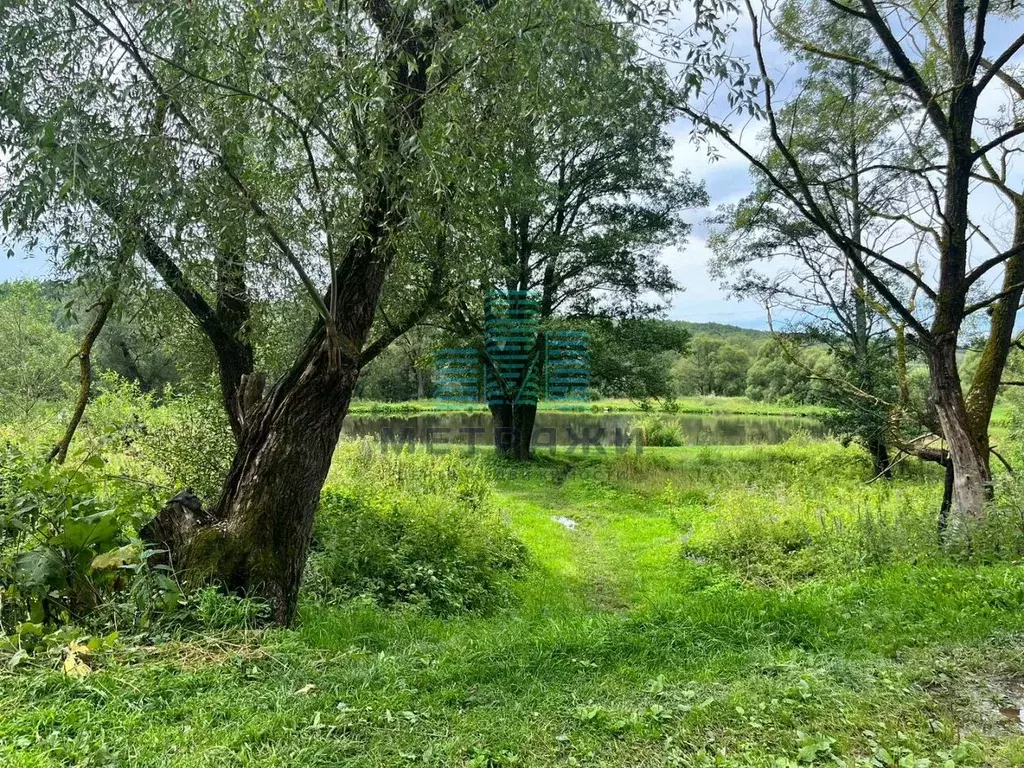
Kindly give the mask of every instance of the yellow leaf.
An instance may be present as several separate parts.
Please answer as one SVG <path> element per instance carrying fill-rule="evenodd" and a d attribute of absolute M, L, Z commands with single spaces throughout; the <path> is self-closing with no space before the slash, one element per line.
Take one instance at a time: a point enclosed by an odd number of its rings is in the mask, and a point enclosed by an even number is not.
<path fill-rule="evenodd" d="M 73 651 L 69 649 L 68 653 L 63 664 L 63 672 L 70 677 L 78 678 L 82 678 L 90 674 L 92 671 L 88 665 L 81 661 Z"/>
<path fill-rule="evenodd" d="M 138 547 L 134 545 L 127 545 L 98 555 L 91 561 L 91 568 L 98 571 L 114 569 L 136 561 L 139 553 Z"/>
<path fill-rule="evenodd" d="M 296 694 L 305 694 L 310 692 L 316 689 L 316 684 L 307 684 L 296 691 Z"/>

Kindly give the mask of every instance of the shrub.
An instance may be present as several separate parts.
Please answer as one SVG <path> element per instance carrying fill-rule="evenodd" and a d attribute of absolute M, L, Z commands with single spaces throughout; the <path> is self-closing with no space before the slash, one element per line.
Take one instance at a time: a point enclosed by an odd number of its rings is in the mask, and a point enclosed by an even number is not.
<path fill-rule="evenodd" d="M 951 519 L 949 525 L 949 534 L 946 548 L 951 555 L 961 560 L 986 563 L 1004 561 L 1018 561 L 1024 558 L 1024 482 L 1012 476 L 1004 476 L 999 479 L 995 501 L 990 505 L 984 518 L 979 520 Z"/>
<path fill-rule="evenodd" d="M 685 435 L 680 424 L 676 421 L 653 415 L 649 415 L 638 419 L 633 419 L 632 428 L 644 445 L 655 447 L 673 447 L 686 445 Z"/>
<path fill-rule="evenodd" d="M 212 393 L 173 394 L 168 388 L 158 405 L 153 394 L 141 392 L 137 384 L 120 378 L 113 374 L 105 374 L 102 382 L 103 390 L 87 410 L 88 434 L 116 437 L 118 452 L 112 458 L 125 475 L 163 486 L 168 497 L 186 488 L 209 504 L 216 501 L 233 455 L 234 443 L 223 407 Z"/>
<path fill-rule="evenodd" d="M 711 513 L 686 542 L 684 554 L 726 565 L 748 581 L 773 586 L 893 564 L 1014 562 L 1024 559 L 1024 485 L 1011 478 L 1001 478 L 996 499 L 983 520 L 957 521 L 954 535 L 940 541 L 937 524 L 941 485 L 937 471 L 913 486 L 876 482 L 866 486 L 863 479 L 872 475 L 865 454 L 851 463 L 852 449 L 821 451 L 819 458 L 808 458 L 793 470 L 778 460 L 744 478 L 748 487 L 739 487 L 739 477 L 732 478 L 708 498 Z M 793 442 L 773 451 L 775 455 L 798 448 Z M 929 468 L 907 468 L 916 474 Z"/>
<path fill-rule="evenodd" d="M 0 596 L 8 619 L 29 619 L 33 624 L 54 626 L 85 619 L 116 593 L 134 591 L 139 586 L 137 576 L 147 573 L 147 609 L 159 602 L 157 593 L 177 592 L 175 584 L 166 574 L 149 574 L 143 565 L 149 553 L 132 536 L 140 523 L 154 513 L 154 501 L 142 487 L 103 474 L 104 461 L 96 455 L 64 468 L 27 455 L 9 443 L 0 447 L 0 463 L 4 468 L 0 478 Z"/>
<path fill-rule="evenodd" d="M 439 614 L 491 609 L 510 597 L 510 581 L 523 569 L 526 550 L 492 506 L 489 489 L 491 480 L 483 464 L 466 456 L 379 452 L 366 442 L 341 448 L 337 462 L 346 468 L 323 494 L 316 528 L 306 587 L 321 597 L 345 599 L 365 594 L 381 604 L 410 603 Z"/>

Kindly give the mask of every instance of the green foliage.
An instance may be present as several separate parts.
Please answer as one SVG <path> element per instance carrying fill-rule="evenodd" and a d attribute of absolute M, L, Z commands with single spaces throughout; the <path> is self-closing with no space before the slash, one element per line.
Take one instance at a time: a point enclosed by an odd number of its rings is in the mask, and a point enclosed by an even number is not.
<path fill-rule="evenodd" d="M 0 418 L 22 417 L 50 401 L 60 398 L 63 394 L 63 386 L 72 380 L 76 370 L 67 364 L 77 346 L 74 336 L 66 330 L 60 328 L 56 321 L 61 309 L 59 304 L 38 282 L 25 282 L 0 284 Z"/>
<path fill-rule="evenodd" d="M 867 447 L 889 443 L 892 439 L 895 404 L 899 401 L 897 360 L 890 339 L 884 339 L 871 342 L 855 354 L 847 344 L 836 344 L 832 356 L 833 364 L 831 374 L 837 378 L 833 383 L 818 387 L 818 401 L 830 408 L 830 413 L 824 420 L 831 432 L 842 440 L 855 440 Z M 915 437 L 927 430 L 912 412 L 902 414 L 902 430 L 908 437 Z"/>
<path fill-rule="evenodd" d="M 977 563 L 1020 562 L 1024 559 L 1024 483 L 1018 477 L 1002 475 L 998 477 L 996 499 L 989 507 L 983 519 L 957 520 L 958 528 L 946 544 L 946 548 L 951 555 L 965 561 Z"/>
<path fill-rule="evenodd" d="M 806 461 L 798 478 L 781 466 L 761 468 L 750 481 L 765 489 L 756 493 L 735 486 L 715 492 L 715 515 L 687 538 L 685 555 L 724 565 L 744 580 L 763 585 L 787 585 L 872 568 L 929 563 L 1016 563 L 1024 556 L 1024 493 L 1019 482 L 1007 477 L 1000 484 L 997 500 L 984 519 L 970 521 L 953 541 L 941 542 L 937 530 L 938 489 L 931 495 L 911 492 L 904 482 L 862 484 L 872 471 L 861 456 L 822 453 L 816 461 Z M 929 466 L 910 471 L 938 481 L 939 473 Z"/>
<path fill-rule="evenodd" d="M 142 572 L 147 553 L 131 533 L 154 512 L 153 499 L 137 486 L 103 475 L 104 460 L 93 454 L 74 466 L 60 467 L 26 455 L 13 445 L 0 445 L 0 464 L 4 467 L 0 488 L 0 589 L 6 609 L 39 624 L 59 624 L 86 619 L 104 602 L 117 593 L 135 587 L 133 576 Z M 169 593 L 177 592 L 173 582 L 164 577 L 159 589 Z"/>
<path fill-rule="evenodd" d="M 492 506 L 490 495 L 491 478 L 483 466 L 453 455 L 378 453 L 369 443 L 343 448 L 346 474 L 323 494 L 314 536 L 315 550 L 309 562 L 308 589 L 322 598 L 366 596 L 382 604 L 409 603 L 439 614 L 492 609 L 508 601 L 510 578 L 521 572 L 525 557 L 524 549 Z"/>
<path fill-rule="evenodd" d="M 895 418 L 886 404 L 895 402 L 895 357 L 891 348 L 896 323 L 906 322 L 894 308 L 914 295 L 912 269 L 894 268 L 896 243 L 880 235 L 905 215 L 916 177 L 903 171 L 901 165 L 877 166 L 874 157 L 926 159 L 934 149 L 923 135 L 911 141 L 894 129 L 906 116 L 907 104 L 889 97 L 880 81 L 847 62 L 870 59 L 876 52 L 872 31 L 829 5 L 815 2 L 784 2 L 779 18 L 780 45 L 800 64 L 800 97 L 778 107 L 778 119 L 792 129 L 760 153 L 754 191 L 737 204 L 723 207 L 710 243 L 715 255 L 710 268 L 738 296 L 755 299 L 786 320 L 792 335 L 783 342 L 793 350 L 780 358 L 778 341 L 764 348 L 751 369 L 747 395 L 753 399 L 820 402 L 834 409 L 830 424 L 837 434 L 871 447 L 882 467 Z M 803 185 L 807 198 L 795 205 L 787 190 Z M 801 336 L 820 348 L 801 350 L 794 344 Z M 874 249 L 877 257 L 864 261 L 850 254 Z M 846 50 L 847 55 L 820 55 L 822 50 Z M 842 209 L 831 204 L 839 197 L 846 202 Z M 825 374 L 827 382 L 813 382 Z"/>
<path fill-rule="evenodd" d="M 821 390 L 827 385 L 815 380 L 814 376 L 828 377 L 833 371 L 833 363 L 826 348 L 822 347 L 799 348 L 789 343 L 773 340 L 762 347 L 752 362 L 747 372 L 746 396 L 754 401 L 777 402 L 797 404 L 812 404 L 822 402 Z"/>
<path fill-rule="evenodd" d="M 162 402 L 158 402 L 154 394 L 142 392 L 137 383 L 108 374 L 100 382 L 101 391 L 87 411 L 86 435 L 100 435 L 116 448 L 109 457 L 116 467 L 128 476 L 160 486 L 172 494 L 188 489 L 211 505 L 216 501 L 234 453 L 235 444 L 223 409 L 212 386 L 205 391 L 191 394 L 175 394 L 169 389 L 164 392 Z"/>
<path fill-rule="evenodd" d="M 669 321 L 685 330 L 692 336 L 704 335 L 721 339 L 746 351 L 750 356 L 754 356 L 761 347 L 771 339 L 771 331 L 746 328 L 724 323 L 677 321 Z"/>
<path fill-rule="evenodd" d="M 669 375 L 673 361 L 688 348 L 689 333 L 677 325 L 658 320 L 627 319 L 614 322 L 610 320 L 595 320 L 585 325 L 590 337 L 591 387 L 605 397 L 627 397 L 634 400 L 645 401 L 652 399 L 671 400 L 675 394 Z"/>
<path fill-rule="evenodd" d="M 134 286 L 123 286 L 113 310 L 94 346 L 92 362 L 96 373 L 109 372 L 135 383 L 145 392 L 161 392 L 169 386 L 190 391 L 195 384 L 206 381 L 216 368 L 213 350 L 171 292 L 164 286 L 148 286 L 144 284 L 133 290 Z M 90 289 L 70 285 L 64 291 L 65 300 L 75 305 L 79 318 L 89 313 L 84 311 L 96 301 Z M 85 327 L 76 327 L 75 334 L 80 338 L 85 332 Z"/>
<path fill-rule="evenodd" d="M 747 386 L 747 372 L 751 364 L 750 355 L 742 348 L 720 338 L 699 333 L 691 340 L 686 356 L 678 361 L 671 371 L 678 395 L 714 395 L 735 396 L 743 394 Z"/>
<path fill-rule="evenodd" d="M 935 525 L 936 513 L 934 506 L 922 506 L 894 511 L 878 508 L 862 507 L 851 513 L 827 501 L 823 507 L 810 499 L 794 493 L 778 504 L 767 498 L 747 503 L 740 514 L 723 514 L 706 533 L 687 544 L 688 555 L 728 565 L 744 578 L 758 584 L 777 586 L 867 567 L 942 558 Z"/>
<path fill-rule="evenodd" d="M 431 354 L 438 343 L 438 335 L 430 329 L 418 328 L 407 333 L 362 370 L 356 389 L 356 397 L 385 401 L 402 401 L 429 396 L 432 388 L 431 373 L 434 364 Z"/>
<path fill-rule="evenodd" d="M 681 446 L 686 444 L 685 436 L 681 427 L 678 423 L 669 418 L 651 414 L 632 421 L 632 429 L 636 434 L 643 445 L 654 447 L 672 447 Z"/>
<path fill-rule="evenodd" d="M 98 385 L 100 393 L 90 405 L 66 465 L 60 466 L 43 461 L 63 420 L 51 420 L 44 429 L 30 431 L 19 421 L 4 431 L 18 442 L 3 441 L 0 456 L 0 579 L 2 619 L 22 620 L 27 617 L 50 630 L 69 623 L 105 625 L 110 622 L 144 623 L 180 607 L 181 596 L 171 573 L 164 567 L 150 568 L 147 562 L 151 554 L 134 535 L 166 499 L 182 488 L 191 488 L 211 502 L 216 499 L 234 447 L 221 406 L 215 399 L 198 394 L 176 396 L 167 391 L 161 404 L 152 393 L 142 394 L 138 384 L 105 373 Z"/>
<path fill-rule="evenodd" d="M 660 255 L 664 246 L 682 244 L 690 228 L 684 213 L 707 204 L 707 192 L 685 171 L 674 174 L 669 127 L 674 117 L 669 76 L 662 63 L 643 55 L 642 44 L 611 20 L 599 3 L 575 2 L 531 8 L 513 6 L 513 23 L 529 27 L 539 13 L 545 15 L 545 35 L 523 35 L 521 45 L 498 50 L 487 67 L 480 67 L 478 89 L 492 101 L 489 119 L 479 127 L 497 156 L 482 169 L 494 192 L 493 266 L 486 279 L 500 286 L 536 287 L 541 295 L 542 320 L 556 315 L 576 319 L 598 317 L 654 317 L 678 285 Z"/>

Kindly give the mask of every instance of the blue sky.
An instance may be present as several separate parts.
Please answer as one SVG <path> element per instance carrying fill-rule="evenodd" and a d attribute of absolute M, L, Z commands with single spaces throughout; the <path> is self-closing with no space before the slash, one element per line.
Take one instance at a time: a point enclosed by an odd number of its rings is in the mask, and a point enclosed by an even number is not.
<path fill-rule="evenodd" d="M 707 263 L 712 255 L 706 243 L 707 229 L 703 222 L 718 206 L 736 202 L 750 191 L 752 184 L 748 162 L 734 153 L 723 151 L 723 157 L 715 162 L 709 161 L 706 151 L 693 145 L 690 140 L 687 126 L 680 121 L 673 126 L 672 133 L 675 140 L 674 163 L 676 171 L 688 170 L 696 179 L 704 179 L 710 199 L 710 208 L 695 211 L 688 217 L 694 226 L 688 243 L 667 250 L 662 256 L 685 291 L 674 295 L 668 314 L 669 318 L 699 322 L 718 322 L 753 328 L 767 328 L 764 308 L 756 302 L 731 299 L 708 274 Z"/>
<path fill-rule="evenodd" d="M 49 271 L 49 265 L 44 257 L 30 256 L 23 250 L 16 248 L 14 258 L 7 258 L 5 253 L 0 258 L 0 282 L 28 278 L 45 276 Z"/>

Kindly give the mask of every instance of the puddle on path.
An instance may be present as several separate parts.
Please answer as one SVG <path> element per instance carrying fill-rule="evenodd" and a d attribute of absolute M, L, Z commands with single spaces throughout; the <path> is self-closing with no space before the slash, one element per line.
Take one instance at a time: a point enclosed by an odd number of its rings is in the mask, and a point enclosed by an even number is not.
<path fill-rule="evenodd" d="M 1016 677 L 1006 680 L 1002 685 L 1002 700 L 998 709 L 1005 727 L 1017 730 L 1024 731 L 1024 678 Z"/>
<path fill-rule="evenodd" d="M 1024 708 L 1012 707 L 1006 707 L 999 710 L 1002 716 L 1007 723 L 1014 723 L 1024 730 Z"/>

